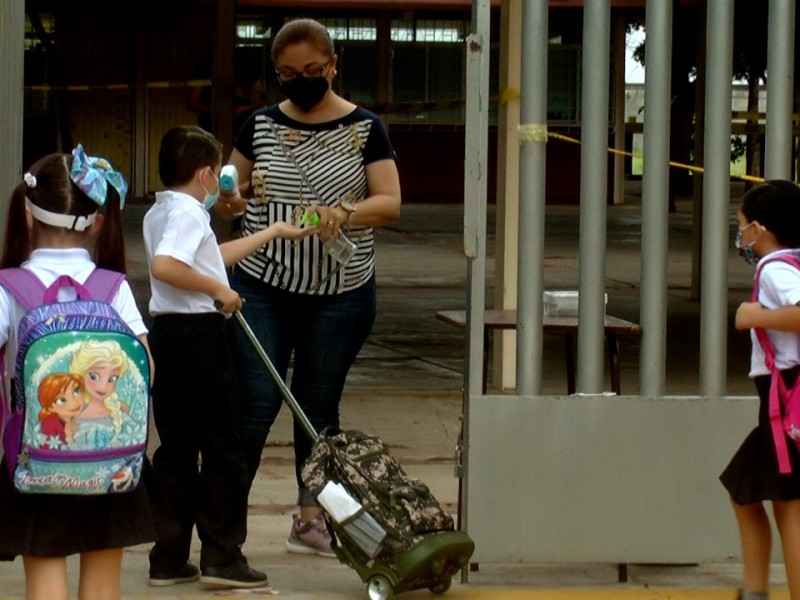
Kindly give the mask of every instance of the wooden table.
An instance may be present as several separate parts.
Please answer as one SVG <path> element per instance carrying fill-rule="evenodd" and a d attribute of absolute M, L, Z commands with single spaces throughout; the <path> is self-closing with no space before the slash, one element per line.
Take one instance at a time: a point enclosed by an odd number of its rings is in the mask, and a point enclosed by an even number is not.
<path fill-rule="evenodd" d="M 617 394 L 621 394 L 618 335 L 640 335 L 641 329 L 638 324 L 619 318 L 605 315 L 604 330 L 609 356 L 609 364 L 612 390 Z M 578 327 L 578 316 L 559 316 L 543 315 L 543 332 L 561 332 L 565 333 L 566 355 L 567 393 L 571 394 L 575 393 L 575 344 L 574 340 Z M 485 394 L 487 390 L 490 335 L 493 330 L 515 330 L 517 326 L 517 315 L 515 309 L 489 309 L 484 312 L 484 335 L 482 389 Z M 437 311 L 436 318 L 446 323 L 462 328 L 466 327 L 466 311 Z"/>

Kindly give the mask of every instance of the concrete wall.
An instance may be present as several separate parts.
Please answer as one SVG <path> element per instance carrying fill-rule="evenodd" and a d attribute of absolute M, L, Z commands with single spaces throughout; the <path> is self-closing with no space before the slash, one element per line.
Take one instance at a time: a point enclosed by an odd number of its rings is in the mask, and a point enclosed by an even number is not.
<path fill-rule="evenodd" d="M 467 492 L 469 507 L 468 531 L 476 542 L 475 561 L 486 562 L 552 562 L 686 563 L 740 560 L 737 529 L 727 493 L 717 478 L 756 420 L 757 399 L 740 397 L 712 398 L 685 397 L 589 396 L 552 397 L 485 396 L 470 402 L 470 460 Z M 780 560 L 780 550 L 776 541 L 772 560 Z"/>

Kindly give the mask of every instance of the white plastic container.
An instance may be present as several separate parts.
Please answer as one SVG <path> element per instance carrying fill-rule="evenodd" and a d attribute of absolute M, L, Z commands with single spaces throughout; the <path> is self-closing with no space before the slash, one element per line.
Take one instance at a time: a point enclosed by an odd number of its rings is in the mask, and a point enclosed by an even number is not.
<path fill-rule="evenodd" d="M 221 190 L 226 191 L 235 191 L 238 187 L 238 172 L 235 166 L 231 164 L 227 164 L 222 168 L 219 179 L 219 185 Z"/>
<path fill-rule="evenodd" d="M 579 291 L 543 291 L 544 314 L 550 316 L 569 316 L 574 317 L 578 316 L 579 298 Z M 604 307 L 607 306 L 607 294 L 604 294 Z"/>

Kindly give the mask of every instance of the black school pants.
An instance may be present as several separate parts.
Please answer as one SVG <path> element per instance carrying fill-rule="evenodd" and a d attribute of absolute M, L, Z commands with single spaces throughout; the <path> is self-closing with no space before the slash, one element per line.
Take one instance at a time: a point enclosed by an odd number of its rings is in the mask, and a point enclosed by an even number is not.
<path fill-rule="evenodd" d="M 153 415 L 160 443 L 152 459 L 157 481 L 171 510 L 172 515 L 163 515 L 161 531 L 170 533 L 166 536 L 160 536 L 150 555 L 151 572 L 168 572 L 178 568 L 189 558 L 192 530 L 196 525 L 201 544 L 200 568 L 224 565 L 243 560 L 241 549 L 246 537 L 248 478 L 240 437 L 239 390 L 226 334 L 226 320 L 218 313 L 160 315 L 156 317 L 148 338 L 155 365 L 153 391 Z"/>

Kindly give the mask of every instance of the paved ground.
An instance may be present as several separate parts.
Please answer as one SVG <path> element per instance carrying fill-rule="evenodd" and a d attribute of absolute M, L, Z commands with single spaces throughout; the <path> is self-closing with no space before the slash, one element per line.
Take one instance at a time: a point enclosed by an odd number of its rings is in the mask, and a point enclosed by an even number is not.
<path fill-rule="evenodd" d="M 423 478 L 451 511 L 456 508 L 457 485 L 453 475 L 453 453 L 458 433 L 464 360 L 463 332 L 434 319 L 436 310 L 465 309 L 467 262 L 461 250 L 462 207 L 447 205 L 407 205 L 399 222 L 378 233 L 379 312 L 374 330 L 349 379 L 342 410 L 345 426 L 375 432 L 383 438 L 412 476 Z M 481 564 L 464 585 L 457 576 L 446 597 L 455 599 L 524 598 L 559 600 L 566 598 L 733 599 L 741 567 L 734 561 L 725 564 L 680 566 L 628 565 L 628 582 L 619 583 L 616 564 L 502 565 Z M 292 599 L 363 598 L 364 586 L 354 571 L 334 559 L 288 555 L 284 550 L 294 499 L 290 418 L 285 409 L 272 433 L 252 495 L 248 541 L 244 549 L 252 564 L 269 572 L 273 592 Z M 679 212 L 670 215 L 668 393 L 695 393 L 698 388 L 699 304 L 689 299 L 691 214 L 687 203 L 679 203 Z M 624 206 L 609 207 L 607 266 L 608 313 L 638 322 L 640 256 L 640 200 L 633 189 Z M 546 227 L 546 286 L 553 289 L 577 287 L 578 211 L 576 207 L 548 207 Z M 211 598 L 216 592 L 195 584 L 160 589 L 147 587 L 147 545 L 127 550 L 124 567 L 124 598 Z M 146 206 L 133 204 L 127 208 L 130 276 L 144 310 L 148 292 L 139 225 Z M 746 374 L 749 351 L 748 336 L 731 331 L 729 335 L 729 393 L 752 394 Z M 564 393 L 563 339 L 546 335 L 546 378 L 543 384 L 545 393 Z M 748 297 L 752 271 L 731 252 L 729 310 Z M 638 391 L 638 341 L 625 338 L 621 347 L 622 391 Z M 21 561 L 0 564 L 0 599 L 24 597 Z M 487 260 L 487 298 L 491 299 L 495 264 Z M 774 566 L 772 581 L 777 587 L 786 585 L 781 565 Z M 431 597 L 428 591 L 404 593 L 401 597 Z M 70 560 L 71 577 L 76 580 L 76 561 Z M 494 216 L 489 212 L 489 232 L 494 232 Z M 773 598 L 789 598 L 781 590 Z"/>

